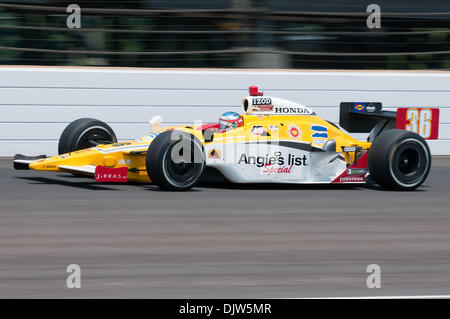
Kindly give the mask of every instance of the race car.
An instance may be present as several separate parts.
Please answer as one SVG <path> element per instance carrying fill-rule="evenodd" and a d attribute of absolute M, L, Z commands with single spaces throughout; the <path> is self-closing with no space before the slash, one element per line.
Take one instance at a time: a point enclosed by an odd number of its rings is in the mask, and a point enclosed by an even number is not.
<path fill-rule="evenodd" d="M 438 139 L 439 108 L 400 108 L 395 111 L 384 111 L 380 102 L 340 102 L 340 113 L 339 126 L 320 117 L 310 108 L 298 103 L 279 98 L 264 96 L 256 86 L 251 86 L 247 97 L 242 100 L 243 114 L 228 112 L 221 117 L 218 123 L 161 127 L 162 118 L 158 115 L 151 118 L 149 134 L 135 140 L 118 143 L 114 132 L 109 125 L 96 119 L 84 118 L 73 121 L 64 130 L 59 140 L 58 151 L 59 155 L 50 157 L 43 155 L 31 157 L 17 154 L 13 161 L 15 169 L 68 172 L 75 175 L 92 176 L 99 182 L 127 182 L 152 183 L 166 190 L 185 191 L 195 186 L 200 180 L 221 178 L 233 183 L 347 184 L 375 183 L 386 189 L 397 190 L 413 190 L 420 186 L 428 176 L 431 165 L 431 153 L 425 139 Z M 355 140 L 349 133 L 365 133 L 370 133 L 366 141 Z"/>

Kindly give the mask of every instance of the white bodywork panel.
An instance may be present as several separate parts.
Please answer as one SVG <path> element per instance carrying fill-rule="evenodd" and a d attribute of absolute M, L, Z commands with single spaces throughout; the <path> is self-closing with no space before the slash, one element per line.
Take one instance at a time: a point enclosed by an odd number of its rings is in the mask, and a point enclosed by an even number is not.
<path fill-rule="evenodd" d="M 313 147 L 308 143 L 304 143 L 288 141 L 271 141 L 271 143 L 257 143 L 247 142 L 239 143 L 217 144 L 212 143 L 205 145 L 206 161 L 207 166 L 215 168 L 221 172 L 229 181 L 236 183 L 329 183 L 346 170 L 346 164 L 344 158 L 340 153 L 323 151 L 323 150 Z"/>
<path fill-rule="evenodd" d="M 82 173 L 92 175 L 96 174 L 95 173 L 96 166 L 94 165 L 73 166 L 63 165 L 59 165 L 59 168 L 62 169 L 75 173 Z"/>
<path fill-rule="evenodd" d="M 288 100 L 275 97 L 265 96 L 247 96 L 243 101 L 243 106 L 244 110 L 247 114 L 260 115 L 311 115 L 316 113 L 313 110 L 301 104 Z"/>
<path fill-rule="evenodd" d="M 39 159 L 34 160 L 18 159 L 14 159 L 13 162 L 21 164 L 30 164 L 39 160 Z"/>

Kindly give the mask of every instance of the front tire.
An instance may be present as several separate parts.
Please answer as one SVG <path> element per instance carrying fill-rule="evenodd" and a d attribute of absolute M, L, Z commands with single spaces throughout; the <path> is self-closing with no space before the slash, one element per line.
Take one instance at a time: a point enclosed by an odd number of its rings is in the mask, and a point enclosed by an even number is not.
<path fill-rule="evenodd" d="M 420 186 L 428 176 L 431 166 L 431 153 L 429 147 L 426 142 L 422 137 L 415 133 L 403 130 L 394 129 L 390 129 L 381 133 L 373 142 L 368 154 L 368 167 L 370 175 L 377 184 L 386 189 L 408 191 L 413 190 Z"/>
<path fill-rule="evenodd" d="M 146 160 L 146 167 L 148 175 L 154 184 L 166 190 L 179 191 L 185 191 L 189 190 L 197 184 L 205 168 L 205 163 L 203 147 L 201 143 L 196 137 L 189 133 L 182 131 L 177 131 L 173 130 L 164 132 L 158 135 L 151 143 L 148 150 Z"/>
<path fill-rule="evenodd" d="M 100 144 L 109 144 L 116 143 L 117 141 L 116 135 L 110 126 L 103 122 L 95 119 L 87 118 L 81 118 L 70 123 L 63 132 L 60 138 L 58 146 L 58 153 L 63 154 L 96 146 Z"/>

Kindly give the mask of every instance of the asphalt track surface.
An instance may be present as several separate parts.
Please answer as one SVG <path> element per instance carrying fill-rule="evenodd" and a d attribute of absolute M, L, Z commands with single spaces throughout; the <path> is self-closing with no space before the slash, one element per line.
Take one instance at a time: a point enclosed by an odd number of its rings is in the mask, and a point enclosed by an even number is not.
<path fill-rule="evenodd" d="M 205 184 L 187 193 L 164 192 L 151 185 L 98 184 L 91 179 L 73 177 L 69 174 L 26 171 L 13 171 L 10 160 L 0 160 L 0 297 L 63 298 L 121 297 L 125 298 L 267 298 L 438 295 L 450 295 L 450 157 L 435 157 L 430 177 L 417 192 L 391 192 L 373 188 L 332 186 L 216 185 Z M 377 263 L 381 268 L 381 289 L 368 289 L 366 285 L 366 266 Z M 66 288 L 66 266 L 77 263 L 81 268 L 81 289 Z"/>

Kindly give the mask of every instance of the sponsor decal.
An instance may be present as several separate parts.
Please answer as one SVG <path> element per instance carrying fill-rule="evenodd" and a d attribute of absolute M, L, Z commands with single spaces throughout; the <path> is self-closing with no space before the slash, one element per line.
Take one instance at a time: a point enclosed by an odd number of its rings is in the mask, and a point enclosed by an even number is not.
<path fill-rule="evenodd" d="M 306 155 L 300 156 L 296 156 L 289 153 L 286 157 L 282 156 L 281 152 L 276 152 L 271 156 L 267 155 L 265 156 L 250 156 L 246 154 L 242 154 L 238 160 L 238 164 L 254 165 L 259 168 L 261 168 L 261 174 L 269 175 L 278 174 L 288 174 L 292 173 L 293 167 L 303 166 L 307 166 L 307 159 Z"/>
<path fill-rule="evenodd" d="M 60 158 L 65 159 L 69 157 L 71 155 L 67 154 L 61 154 L 63 155 L 59 155 Z"/>
<path fill-rule="evenodd" d="M 364 183 L 365 181 L 365 180 L 364 176 L 344 176 L 339 178 L 339 182 L 344 183 Z"/>
<path fill-rule="evenodd" d="M 289 174 L 293 171 L 292 170 L 293 165 L 287 166 L 274 166 L 270 164 L 266 164 L 262 170 L 261 173 L 269 176 L 275 174 Z"/>
<path fill-rule="evenodd" d="M 127 175 L 128 169 L 127 167 L 113 168 L 109 168 L 102 166 L 97 166 L 95 172 L 95 180 L 99 182 L 127 182 Z"/>
<path fill-rule="evenodd" d="M 276 125 L 268 125 L 268 130 L 273 131 L 278 131 L 279 129 L 280 128 Z"/>
<path fill-rule="evenodd" d="M 264 105 L 268 105 L 272 106 L 272 102 L 271 98 L 253 98 L 252 100 L 252 104 L 255 105 L 260 105 L 258 106 Z"/>
<path fill-rule="evenodd" d="M 304 108 L 300 107 L 275 107 L 275 113 L 282 114 L 301 114 L 306 113 L 306 110 Z"/>
<path fill-rule="evenodd" d="M 353 147 L 342 147 L 343 152 L 354 152 L 358 149 L 357 148 L 356 146 L 351 146 Z"/>
<path fill-rule="evenodd" d="M 282 155 L 281 157 L 281 152 L 275 152 L 273 156 L 269 156 L 267 153 L 266 156 L 249 156 L 246 154 L 241 154 L 241 155 L 238 161 L 238 164 L 256 165 L 258 167 L 262 167 L 266 165 L 267 164 L 271 164 L 284 165 L 285 163 L 285 159 Z"/>
<path fill-rule="evenodd" d="M 84 149 L 73 152 L 73 153 L 78 154 L 90 151 L 93 149 L 91 148 L 86 148 L 88 149 Z"/>
<path fill-rule="evenodd" d="M 366 105 L 365 103 L 355 103 L 353 107 L 353 112 L 362 113 L 366 112 L 365 111 Z"/>
<path fill-rule="evenodd" d="M 369 104 L 365 103 L 357 102 L 358 103 L 354 103 L 352 110 L 356 113 L 371 113 L 375 112 L 377 108 L 376 107 L 374 104 L 370 103 Z"/>
<path fill-rule="evenodd" d="M 288 134 L 291 138 L 295 138 L 296 139 L 300 138 L 302 133 L 300 129 L 297 125 L 293 124 L 288 127 Z"/>
<path fill-rule="evenodd" d="M 267 133 L 266 129 L 263 126 L 255 125 L 251 127 L 253 128 L 252 129 L 251 131 L 253 135 L 260 136 L 264 134 L 262 133 Z"/>
<path fill-rule="evenodd" d="M 133 144 L 130 142 L 124 142 L 126 143 L 119 143 L 111 144 L 112 147 L 117 147 L 129 145 Z"/>
<path fill-rule="evenodd" d="M 327 139 L 313 139 L 313 144 L 316 144 L 321 145 L 326 143 L 327 141 Z"/>
<path fill-rule="evenodd" d="M 129 159 L 121 159 L 118 161 L 118 165 L 131 165 L 131 160 Z"/>
<path fill-rule="evenodd" d="M 366 107 L 366 111 L 369 113 L 372 113 L 376 111 L 376 107 L 374 105 L 370 104 Z"/>
<path fill-rule="evenodd" d="M 221 154 L 220 151 L 216 150 L 217 149 L 213 149 L 208 152 L 208 158 L 215 159 L 219 159 L 221 158 Z"/>
<path fill-rule="evenodd" d="M 274 107 L 272 104 L 272 102 L 271 98 L 253 98 L 252 101 L 253 109 L 258 111 L 267 112 L 272 112 Z"/>
<path fill-rule="evenodd" d="M 347 174 L 350 175 L 365 175 L 367 171 L 365 168 L 351 168 L 347 170 Z"/>
<path fill-rule="evenodd" d="M 272 112 L 273 110 L 273 105 L 262 105 L 260 106 L 256 106 L 253 108 L 259 111 L 266 112 Z"/>
<path fill-rule="evenodd" d="M 311 128 L 312 133 L 311 136 L 314 140 L 314 138 L 324 139 L 328 139 L 328 128 L 324 126 L 318 125 L 312 125 Z"/>

